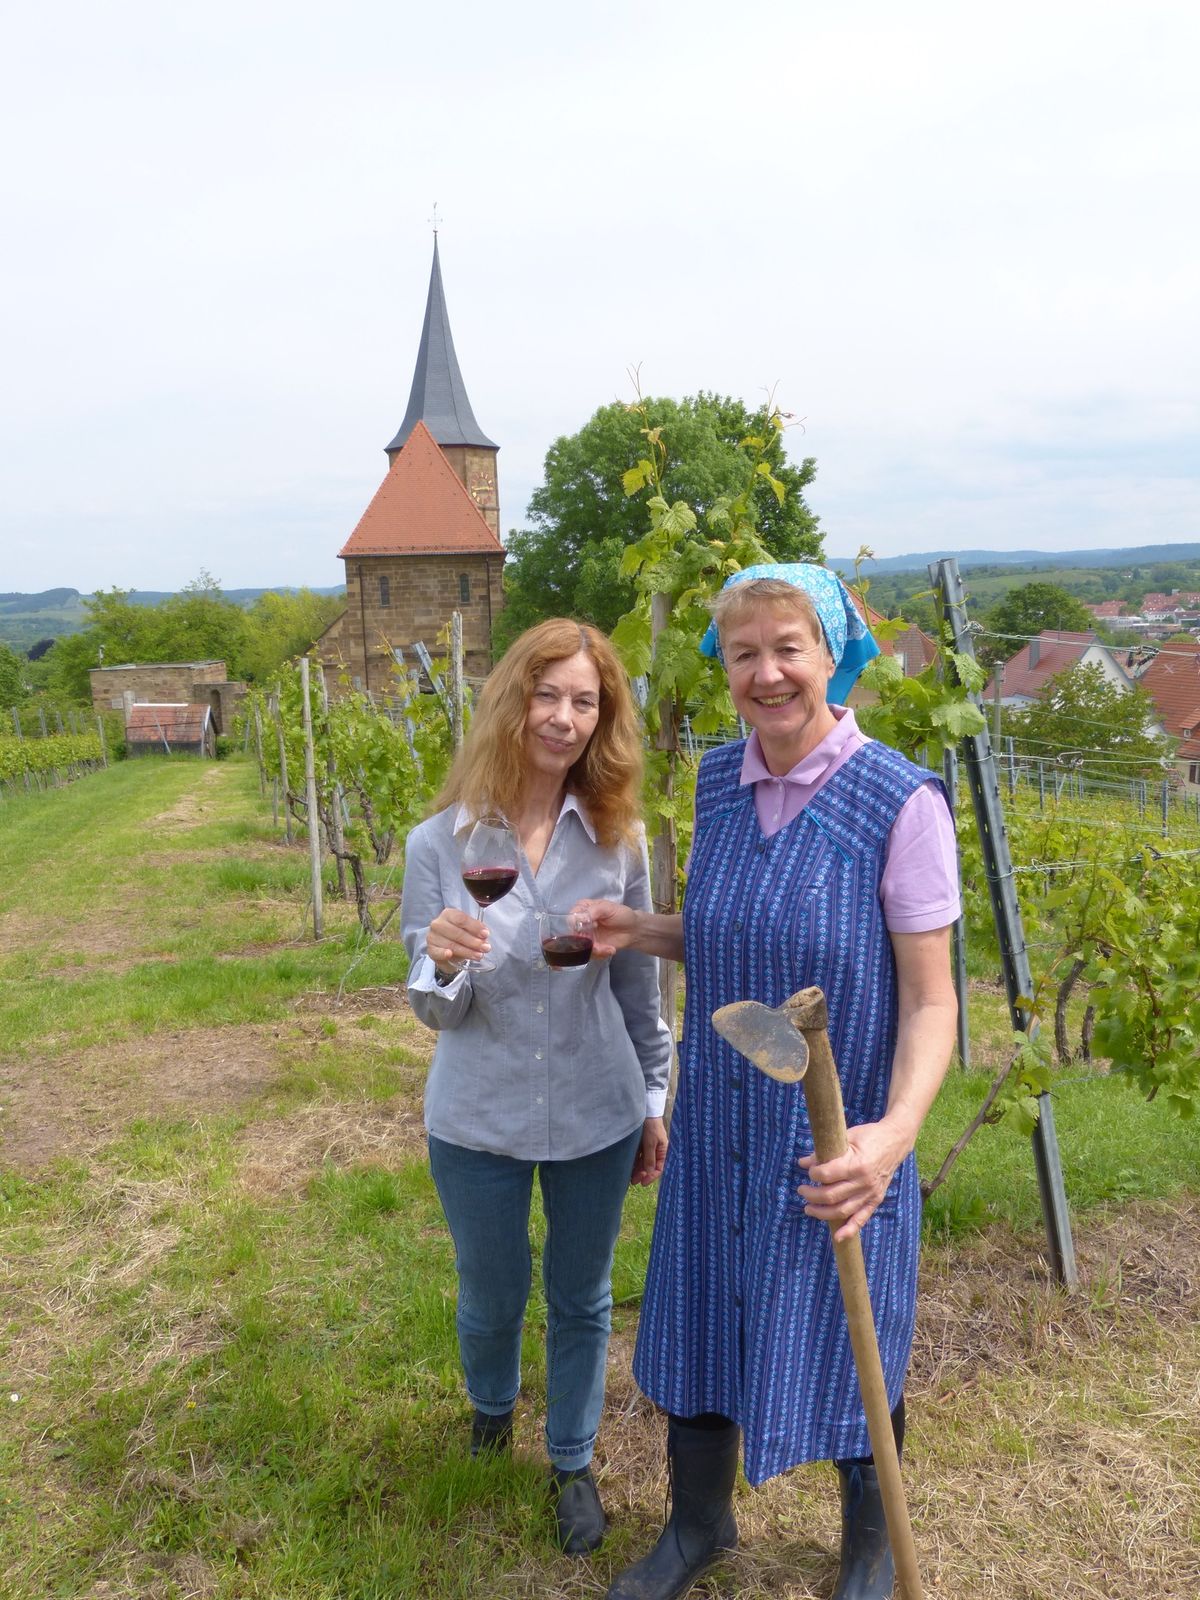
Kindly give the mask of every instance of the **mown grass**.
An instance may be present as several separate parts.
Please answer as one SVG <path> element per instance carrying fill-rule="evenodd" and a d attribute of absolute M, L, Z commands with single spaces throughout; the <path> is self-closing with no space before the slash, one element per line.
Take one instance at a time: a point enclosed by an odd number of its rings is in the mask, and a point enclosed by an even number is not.
<path fill-rule="evenodd" d="M 337 985 L 347 976 L 353 989 L 403 977 L 403 953 L 394 940 L 367 946 L 348 907 L 327 895 L 326 940 L 316 945 L 310 937 L 308 863 L 302 848 L 284 849 L 258 805 L 254 769 L 240 761 L 205 767 L 180 759 L 123 763 L 60 791 L 12 800 L 0 816 L 0 911 L 21 926 L 0 955 L 4 1002 L 0 1023 L 0 1052 L 13 1053 L 70 1043 L 73 1048 L 164 1028 L 233 1024 L 282 1016 L 299 993 Z"/>
<path fill-rule="evenodd" d="M 302 850 L 282 851 L 265 825 L 251 768 L 146 762 L 106 773 L 0 818 L 0 992 L 10 1073 L 75 1073 L 84 1042 L 150 1040 L 183 1056 L 228 1037 L 271 1052 L 271 1072 L 244 1094 L 205 1109 L 118 1103 L 96 1146 L 0 1176 L 0 1320 L 6 1346 L 0 1403 L 0 1593 L 17 1600 L 54 1596 L 319 1600 L 600 1595 L 617 1567 L 645 1547 L 663 1498 L 658 1424 L 633 1393 L 628 1364 L 655 1196 L 631 1191 L 615 1268 L 615 1357 L 599 1461 L 615 1534 L 595 1562 L 570 1563 L 552 1546 L 540 1444 L 545 1309 L 534 1273 L 514 1461 L 471 1462 L 455 1344 L 453 1252 L 419 1146 L 419 1089 L 427 1047 L 378 985 L 399 978 L 394 942 L 359 956 L 348 910 L 333 910 L 334 937 L 317 947 L 298 936 L 307 891 Z M 1170 1383 L 1200 1383 L 1193 1352 L 1174 1335 L 1181 1299 L 1143 1308 L 1126 1290 L 1133 1275 L 1167 1293 L 1130 1241 L 1109 1252 L 1091 1242 L 1135 1196 L 1186 1208 L 1200 1185 L 1195 1133 L 1099 1073 L 1062 1074 L 1055 1096 L 1058 1130 L 1087 1281 L 1069 1306 L 1037 1266 L 1042 1231 L 1028 1139 L 985 1128 L 927 1207 L 928 1272 L 914 1389 L 911 1489 L 923 1555 L 946 1594 L 1092 1597 L 1121 1591 L 1184 1595 L 1187 1538 L 1200 1535 L 1195 1472 L 1155 1478 L 1148 1462 L 1184 1463 L 1199 1444 L 1194 1413 L 1163 1401 Z M 800 1597 L 829 1593 L 837 1517 L 823 1469 L 813 1467 L 739 1501 L 747 1554 L 707 1592 Z M 975 1110 L 991 1072 L 953 1073 L 921 1138 L 921 1169 L 929 1173 Z M 1112 1460 L 1125 1459 L 1171 1503 L 1133 1556 L 1140 1510 L 1111 1495 Z M 1000 998 L 983 990 L 971 1003 L 978 1056 L 1002 1051 L 1008 1027 Z M 84 954 L 84 972 L 28 962 L 24 944 Z M 85 936 L 126 914 L 136 961 L 121 938 L 97 945 Z M 352 998 L 339 1009 L 330 998 L 347 973 Z M 286 926 L 286 949 L 263 949 Z M 1067 1457 L 1073 1490 L 1058 1493 Z"/>

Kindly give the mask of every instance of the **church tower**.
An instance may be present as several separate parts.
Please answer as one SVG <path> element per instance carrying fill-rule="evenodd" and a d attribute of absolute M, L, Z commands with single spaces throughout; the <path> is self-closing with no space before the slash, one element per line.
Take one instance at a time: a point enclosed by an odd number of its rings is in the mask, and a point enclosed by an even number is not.
<path fill-rule="evenodd" d="M 442 281 L 436 232 L 433 259 L 424 321 L 407 411 L 398 431 L 385 450 L 390 463 L 395 461 L 418 420 L 423 421 L 498 539 L 500 534 L 497 471 L 498 447 L 483 432 L 477 423 L 465 388 L 452 337 Z"/>
<path fill-rule="evenodd" d="M 456 609 L 462 616 L 466 676 L 483 679 L 491 669 L 492 623 L 503 604 L 502 571 L 505 553 L 500 541 L 496 462 L 498 447 L 479 428 L 467 395 L 450 331 L 435 231 L 433 261 L 424 320 L 407 410 L 398 432 L 387 447 L 388 473 L 339 554 L 346 564 L 347 608 L 317 643 L 321 661 L 346 668 L 356 688 L 386 693 L 398 649 L 413 663 L 412 645 L 420 641 L 435 655 L 439 636 Z"/>

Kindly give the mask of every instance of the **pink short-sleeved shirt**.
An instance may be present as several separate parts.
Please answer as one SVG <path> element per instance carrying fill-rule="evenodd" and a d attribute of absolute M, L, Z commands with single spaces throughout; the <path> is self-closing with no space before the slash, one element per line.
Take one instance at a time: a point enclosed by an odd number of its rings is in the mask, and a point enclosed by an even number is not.
<path fill-rule="evenodd" d="M 953 819 L 939 789 L 930 781 L 911 795 L 901 808 L 890 834 L 879 894 L 887 927 L 892 932 L 920 932 L 948 926 L 961 916 L 957 858 Z M 769 773 L 756 732 L 752 732 L 747 742 L 740 782 L 753 784 L 756 813 L 764 834 L 772 835 L 793 820 L 840 767 L 867 741 L 849 707 L 829 706 L 837 721 L 834 729 L 790 771 L 781 777 Z"/>

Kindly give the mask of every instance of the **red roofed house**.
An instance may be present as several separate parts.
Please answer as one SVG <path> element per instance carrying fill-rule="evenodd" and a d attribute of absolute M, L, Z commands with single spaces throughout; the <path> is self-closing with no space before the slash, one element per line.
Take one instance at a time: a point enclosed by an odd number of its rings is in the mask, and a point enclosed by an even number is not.
<path fill-rule="evenodd" d="M 1159 592 L 1146 593 L 1142 601 L 1142 615 L 1149 620 L 1157 620 L 1175 617 L 1200 607 L 1200 594 L 1175 590 L 1170 594 Z"/>
<path fill-rule="evenodd" d="M 1200 793 L 1200 641 L 1190 644 L 1174 642 L 1158 651 L 1136 680 L 1153 700 L 1164 730 L 1179 741 L 1176 758 L 1181 783 L 1187 793 Z"/>
<path fill-rule="evenodd" d="M 389 471 L 338 556 L 346 562 L 347 608 L 316 642 L 317 653 L 325 666 L 346 668 L 356 688 L 384 693 L 391 681 L 396 649 L 415 665 L 412 647 L 417 641 L 436 654 L 439 635 L 456 609 L 462 616 L 466 676 L 485 677 L 492 665 L 492 624 L 503 604 L 502 573 L 505 551 L 500 541 L 496 462 L 498 447 L 483 434 L 473 414 L 455 354 L 445 303 L 436 238 L 424 323 L 407 411 L 399 431 L 387 447 Z"/>
<path fill-rule="evenodd" d="M 905 677 L 916 677 L 936 658 L 937 644 L 914 623 L 909 623 L 907 627 L 893 639 L 879 641 L 881 653 L 898 659 Z M 874 629 L 875 624 L 885 620 L 881 614 L 874 611 L 858 594 L 851 591 L 853 602 L 861 617 Z M 847 699 L 852 708 L 878 701 L 877 694 L 856 684 Z"/>
<path fill-rule="evenodd" d="M 996 669 L 1000 679 L 1000 698 L 1003 705 L 1019 706 L 1028 704 L 1039 698 L 1052 678 L 1077 665 L 1099 664 L 1108 682 L 1125 691 L 1132 687 L 1132 677 L 1117 660 L 1117 650 L 1100 643 L 1095 634 L 1060 630 L 1044 630 L 1036 638 L 1026 642 L 1017 654 Z M 985 699 L 991 700 L 996 694 L 996 681 L 994 676 L 983 691 Z"/>
<path fill-rule="evenodd" d="M 1120 617 L 1126 612 L 1126 603 L 1121 600 L 1107 600 L 1103 602 L 1087 604 L 1086 608 L 1097 620 L 1112 620 Z"/>

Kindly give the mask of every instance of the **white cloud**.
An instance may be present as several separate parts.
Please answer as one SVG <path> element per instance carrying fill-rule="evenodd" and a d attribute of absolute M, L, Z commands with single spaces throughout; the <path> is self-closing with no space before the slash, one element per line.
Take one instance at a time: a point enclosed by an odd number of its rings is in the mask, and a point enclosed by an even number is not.
<path fill-rule="evenodd" d="M 10 22 L 0 80 L 1 199 L 10 239 L 0 270 L 0 328 L 8 380 L 0 397 L 0 588 L 179 585 L 204 564 L 230 584 L 338 581 L 337 551 L 383 474 L 385 445 L 403 415 L 424 302 L 433 198 L 444 216 L 443 266 L 458 352 L 479 421 L 500 443 L 504 525 L 517 524 L 549 443 L 628 388 L 626 366 L 639 361 L 648 393 L 726 390 L 753 400 L 769 385 L 806 424 L 793 449 L 819 460 L 813 495 L 833 554 L 867 541 L 882 555 L 943 543 L 1047 548 L 1200 538 L 1196 460 L 1187 456 L 1200 356 L 1193 264 L 1199 255 L 1200 118 L 1192 81 L 1200 14 L 1180 4 L 1014 3 L 1000 12 L 923 0 L 901 12 L 876 0 L 836 10 L 778 2 L 752 11 L 678 0 L 584 11 L 545 4 L 465 5 L 439 17 L 367 0 L 341 8 L 220 1 L 187 13 L 134 0 L 101 9 L 74 2 Z M 1077 460 L 1091 437 L 1105 459 Z"/>

